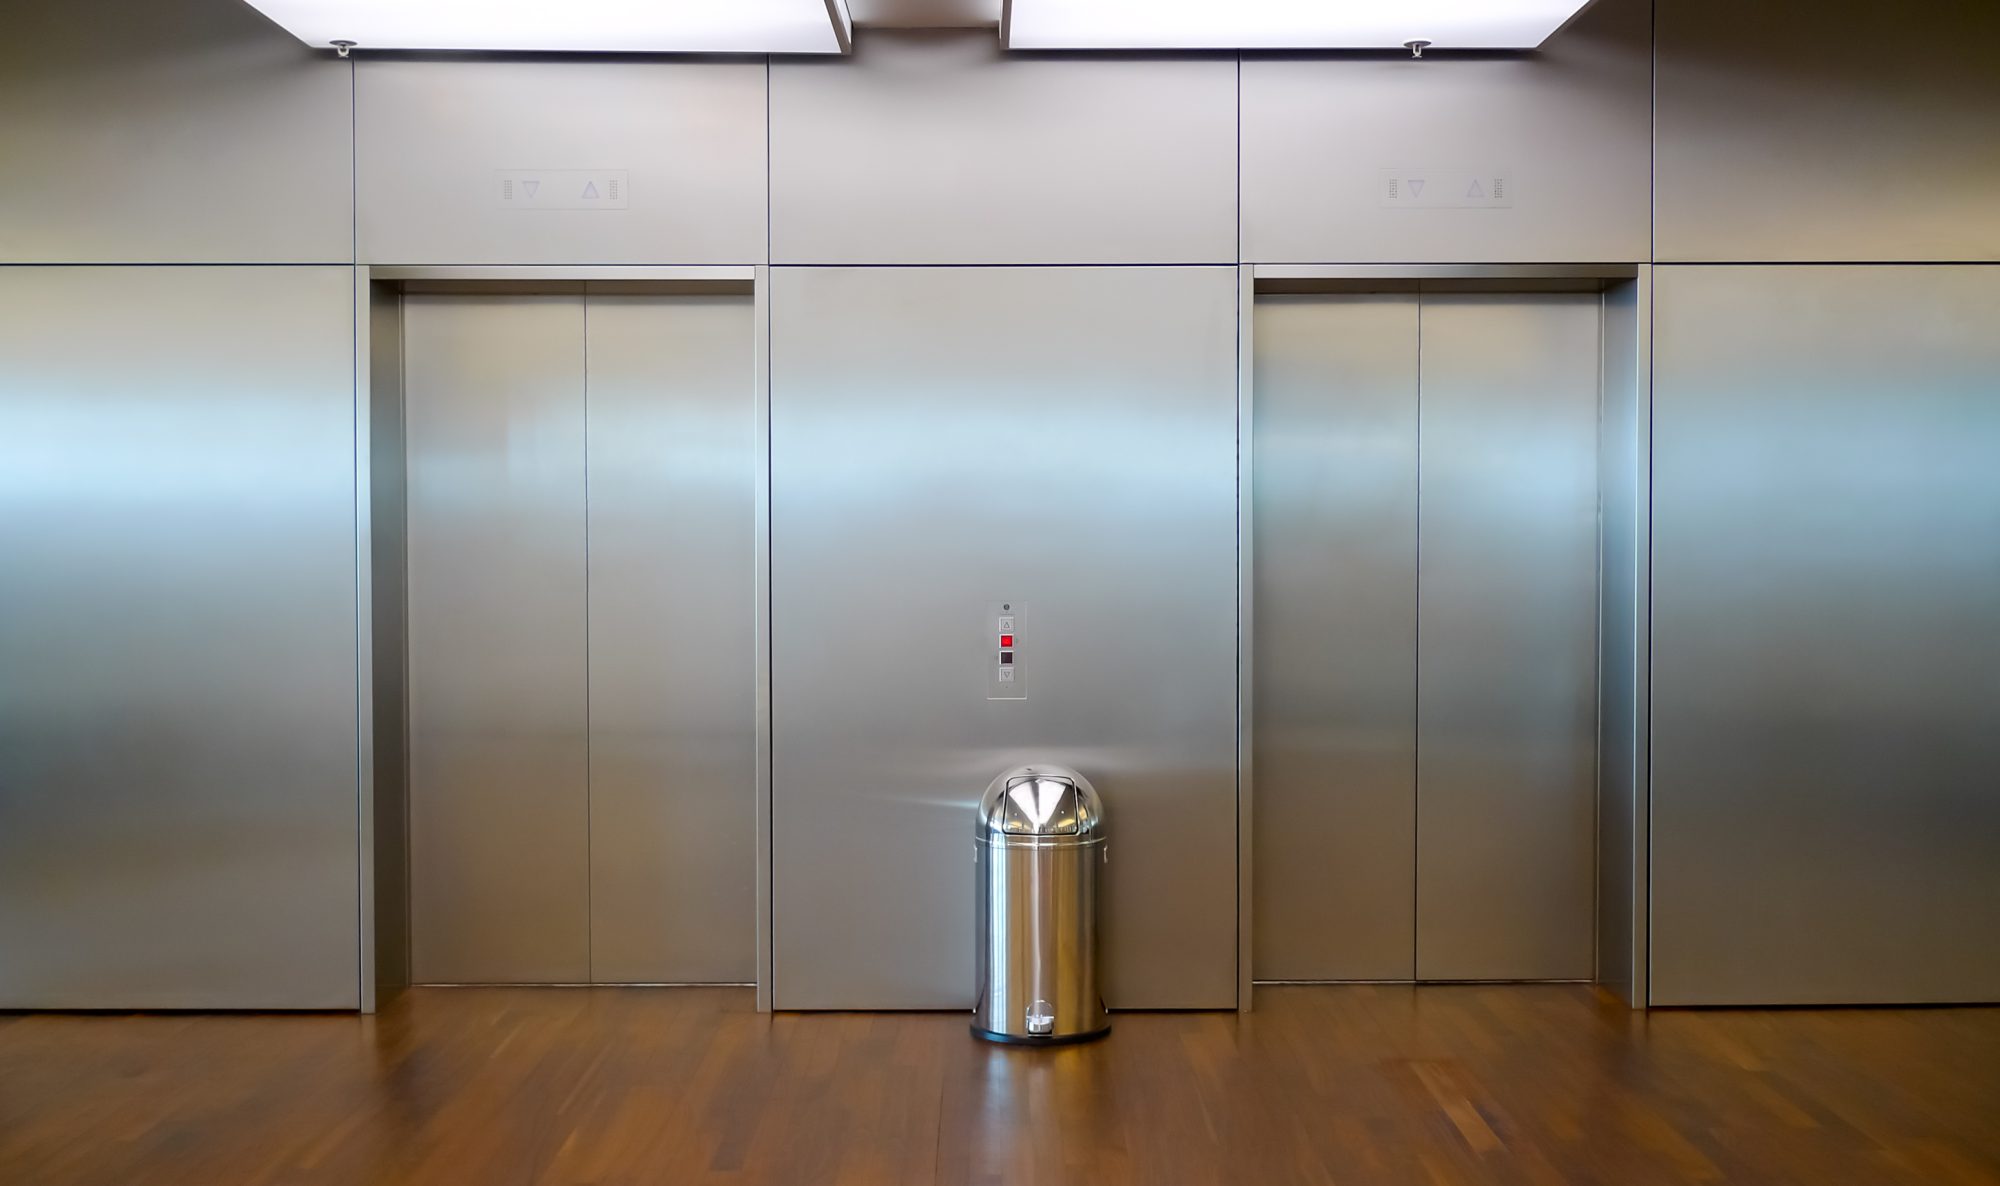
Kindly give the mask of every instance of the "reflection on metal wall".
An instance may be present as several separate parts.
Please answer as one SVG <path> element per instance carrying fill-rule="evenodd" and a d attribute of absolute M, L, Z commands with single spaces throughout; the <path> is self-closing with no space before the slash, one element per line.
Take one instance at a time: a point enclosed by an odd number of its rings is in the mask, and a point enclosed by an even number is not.
<path fill-rule="evenodd" d="M 0 55 L 0 205 L 0 261 L 138 263 L 345 262 L 352 251 L 352 120 L 349 64 L 306 48 L 249 5 L 230 3 L 161 4 L 151 0 L 94 0 L 87 4 L 8 8 Z"/>
<path fill-rule="evenodd" d="M 2000 260 L 2000 223 L 1993 197 L 2000 184 L 2000 80 L 1992 49 L 2000 40 L 2000 6 L 1989 0 L 1928 0 L 1923 4 L 1879 6 L 1856 0 L 1759 0 L 1675 0 L 1657 3 L 1656 258 L 1663 261 Z"/>
<path fill-rule="evenodd" d="M 1653 1004 L 2000 1001 L 2000 730 L 1993 725 L 2000 690 L 2000 364 L 2000 268 L 1822 267 L 1656 268 Z"/>
<path fill-rule="evenodd" d="M 1230 1007 L 1236 979 L 1235 620 L 1235 270 L 1230 268 L 1028 269 L 773 269 L 773 867 L 778 1008 L 969 1007 L 973 984 L 971 827 L 975 800 L 995 774 L 1030 760 L 1069 764 L 1096 783 L 1113 824 L 1105 903 L 1106 998 L 1117 1007 Z M 988 699 L 992 605 L 1019 601 L 1025 699 Z"/>
<path fill-rule="evenodd" d="M 1262 979 L 1408 980 L 1414 975 L 1414 944 L 1418 431 L 1418 305 L 1414 295 L 1265 296 L 1255 310 L 1255 884 L 1254 971 Z"/>
<path fill-rule="evenodd" d="M 0 268 L 0 1008 L 355 1008 L 359 997 L 352 292 L 348 268 Z"/>
<path fill-rule="evenodd" d="M 621 60 L 613 56 L 562 58 L 549 55 L 363 56 L 353 62 L 355 248 L 362 263 L 415 264 L 749 263 L 763 260 L 766 244 L 766 70 L 758 60 Z M 599 170 L 618 175 L 628 190 L 605 195 L 617 208 L 594 209 L 573 186 Z M 571 207 L 521 209 L 529 195 L 519 182 L 539 178 L 538 202 Z M 503 193 L 502 177 L 521 179 Z"/>
<path fill-rule="evenodd" d="M 773 262 L 793 264 L 969 264 L 1222 263 L 1236 260 L 1236 66 L 1227 56 L 1057 55 L 1004 54 L 990 31 L 869 32 L 859 39 L 854 56 L 817 62 L 774 58 L 770 76 L 771 252 Z"/>

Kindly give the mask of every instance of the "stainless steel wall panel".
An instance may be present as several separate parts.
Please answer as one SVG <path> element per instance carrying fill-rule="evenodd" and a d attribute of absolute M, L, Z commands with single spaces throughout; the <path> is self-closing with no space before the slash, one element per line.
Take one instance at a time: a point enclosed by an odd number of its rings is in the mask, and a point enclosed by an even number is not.
<path fill-rule="evenodd" d="M 1058 57 L 1005 55 L 989 31 L 906 33 L 864 30 L 853 57 L 836 61 L 774 60 L 771 67 L 772 259 L 783 264 L 1050 264 L 1235 262 L 1236 63 L 1229 57 Z"/>
<path fill-rule="evenodd" d="M 1107 996 L 1116 1007 L 1231 1007 L 1236 995 L 1235 817 L 1236 269 L 772 269 L 773 838 L 776 1003 L 779 1008 L 965 1008 L 972 1002 L 972 806 L 994 773 L 1028 760 L 1053 760 L 1086 772 L 1105 797 L 1112 845 L 1105 902 Z M 1003 598 L 1025 604 L 1021 642 L 1033 666 L 1026 699 L 987 701 L 988 605 Z"/>
<path fill-rule="evenodd" d="M 764 259 L 766 178 L 765 66 L 761 61 L 608 61 L 494 60 L 460 61 L 369 59 L 356 63 L 356 174 L 358 251 L 363 262 L 405 264 L 751 264 Z M 502 170 L 623 170 L 629 187 L 622 209 L 513 209 L 500 195 Z"/>
<path fill-rule="evenodd" d="M 353 299 L 349 268 L 27 268 L 0 268 L 0 1008 L 357 1008 L 360 981 L 357 792 Z"/>
<path fill-rule="evenodd" d="M 1246 56 L 1242 64 L 1242 258 L 1259 262 L 1524 262 L 1645 260 L 1649 255 L 1651 12 L 1649 0 L 1599 0 L 1535 54 L 1384 58 Z M 1514 190 L 1506 208 L 1402 208 L 1383 199 L 1384 171 L 1443 174 L 1496 169 Z"/>
<path fill-rule="evenodd" d="M 1255 970 L 1259 979 L 1409 980 L 1414 974 L 1418 415 L 1418 304 L 1413 294 L 1263 296 L 1255 305 L 1255 783 Z"/>
<path fill-rule="evenodd" d="M 749 296 L 589 296 L 588 301 L 588 489 L 591 940 L 592 979 L 615 982 L 745 982 L 753 976 L 752 524 L 754 459 L 752 302 Z"/>
<path fill-rule="evenodd" d="M 2000 1001 L 2000 732 L 1993 724 L 2000 693 L 2000 362 L 2000 267 L 1813 267 L 1655 268 L 1653 1004 Z"/>
<path fill-rule="evenodd" d="M 2000 40 L 2000 7 L 1989 0 L 1939 0 L 1913 5 L 1883 5 L 1854 0 L 1768 0 L 1751 6 L 1728 0 L 1658 0 L 1657 258 L 1662 261 L 1960 261 L 2000 259 L 2000 136 L 2000 78 L 1992 49 Z"/>
<path fill-rule="evenodd" d="M 409 295 L 403 297 L 407 414 L 412 973 L 417 982 L 577 982 L 590 977 L 586 703 L 584 298 Z"/>
<path fill-rule="evenodd" d="M 167 5 L 141 0 L 93 0 L 88 4 L 9 5 L 0 49 L 0 226 L 0 262 L 337 262 L 351 260 L 351 128 L 349 66 L 301 44 L 244 4 L 207 2 Z"/>
<path fill-rule="evenodd" d="M 1594 922 L 1599 298 L 1596 294 L 1424 295 L 1421 319 L 1422 499 L 1419 519 L 1417 976 L 1423 979 L 1587 979 L 1593 975 Z"/>

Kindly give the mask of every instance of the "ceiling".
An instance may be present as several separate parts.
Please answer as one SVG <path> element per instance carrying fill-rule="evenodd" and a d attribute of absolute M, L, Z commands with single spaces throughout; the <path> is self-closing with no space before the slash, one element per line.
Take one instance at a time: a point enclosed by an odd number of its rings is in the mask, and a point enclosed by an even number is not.
<path fill-rule="evenodd" d="M 847 0 L 850 14 L 855 23 L 879 27 L 933 28 L 954 27 L 997 27 L 1001 14 L 1002 0 Z"/>

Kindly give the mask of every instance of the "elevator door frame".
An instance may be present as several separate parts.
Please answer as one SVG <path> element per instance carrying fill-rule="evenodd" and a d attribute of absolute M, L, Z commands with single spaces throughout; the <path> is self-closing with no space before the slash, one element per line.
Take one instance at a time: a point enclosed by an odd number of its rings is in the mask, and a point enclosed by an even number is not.
<path fill-rule="evenodd" d="M 1238 548 L 1238 940 L 1239 1008 L 1248 1011 L 1253 994 L 1252 927 L 1254 760 L 1254 599 L 1253 514 L 1254 318 L 1260 294 L 1594 292 L 1600 294 L 1601 331 L 1599 476 L 1597 885 L 1595 982 L 1611 988 L 1635 1009 L 1646 1006 L 1648 970 L 1650 759 L 1649 741 L 1651 318 L 1651 266 L 1642 264 L 1582 263 L 1539 265 L 1461 264 L 1396 265 L 1244 264 L 1239 267 Z M 1605 612 L 1612 565 L 1624 565 L 1623 578 L 1633 591 L 1614 632 Z M 1630 796 L 1612 806 L 1627 813 L 1630 828 L 1607 837 L 1605 826 L 1608 789 Z M 1630 534 L 1624 551 L 1607 550 L 1614 505 L 1630 512 L 1621 527 Z M 1621 774 L 1630 786 L 1607 788 L 1607 761 L 1625 763 Z M 1617 936 L 1621 950 L 1607 953 L 1606 936 Z M 1607 756 L 1606 739 L 1615 736 L 1621 741 Z"/>
<path fill-rule="evenodd" d="M 356 649 L 359 782 L 357 793 L 360 1012 L 376 1012 L 379 983 L 408 983 L 407 761 L 407 687 L 401 661 L 386 661 L 385 650 L 400 656 L 406 644 L 407 614 L 380 627 L 396 634 L 379 638 L 375 605 L 385 597 L 400 605 L 407 571 L 400 550 L 389 564 L 377 565 L 378 517 L 393 541 L 404 539 L 401 473 L 404 467 L 401 298 L 405 292 L 449 292 L 475 295 L 656 294 L 751 295 L 753 310 L 752 410 L 754 419 L 753 608 L 754 787 L 755 962 L 758 1008 L 768 1011 L 770 975 L 768 832 L 770 738 L 768 660 L 769 593 L 768 356 L 767 266 L 401 266 L 359 265 L 354 268 L 354 359 Z M 396 934 L 378 934 L 378 900 L 396 894 L 384 907 L 402 916 Z M 400 730 L 377 730 L 378 697 L 387 711 L 401 713 Z M 378 846 L 401 852 L 403 865 L 392 868 L 394 852 L 378 862 Z M 401 947 L 383 960 L 384 943 Z M 399 805 L 405 818 L 392 818 Z"/>

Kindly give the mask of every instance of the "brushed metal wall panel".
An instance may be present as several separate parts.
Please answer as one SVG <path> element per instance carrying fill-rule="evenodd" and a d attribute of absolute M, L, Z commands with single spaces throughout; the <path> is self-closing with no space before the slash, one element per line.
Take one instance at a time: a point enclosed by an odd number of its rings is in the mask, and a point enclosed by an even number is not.
<path fill-rule="evenodd" d="M 972 1002 L 972 808 L 991 776 L 1020 762 L 1051 759 L 1086 772 L 1104 796 L 1111 834 L 1104 913 L 1107 997 L 1115 1007 L 1231 1007 L 1235 1000 L 1236 269 L 1226 268 L 1063 269 L 772 269 L 773 836 L 776 1003 L 779 1008 L 967 1008 Z M 1026 699 L 986 700 L 990 602 L 1021 602 Z"/>
<path fill-rule="evenodd" d="M 853 57 L 823 62 L 777 58 L 771 65 L 772 261 L 789 264 L 959 263 L 1051 264 L 1236 262 L 1236 63 L 1230 56 L 1028 56 L 1003 54 L 990 31 L 910 32 L 862 31 Z"/>
<path fill-rule="evenodd" d="M 0 1008 L 357 1008 L 360 987 L 355 622 L 353 295 L 349 268 L 160 268 L 0 268 L 0 974 Z"/>
<path fill-rule="evenodd" d="M 1650 255 L 1650 0 L 1599 0 L 1533 54 L 1357 58 L 1246 56 L 1242 64 L 1242 258 L 1258 262 L 1485 262 L 1636 261 Z M 1509 208 L 1409 209 L 1384 205 L 1382 171 L 1437 172 L 1503 170 L 1514 191 Z"/>
<path fill-rule="evenodd" d="M 1418 308 L 1416 295 L 1264 295 L 1254 312 L 1255 761 L 1254 968 L 1259 979 L 1409 980 L 1414 974 L 1418 415 Z"/>
<path fill-rule="evenodd" d="M 2000 267 L 1810 267 L 1656 268 L 1653 1004 L 2000 1001 L 2000 735 L 1993 718 L 2000 696 L 2000 429 Z"/>
<path fill-rule="evenodd" d="M 752 300 L 742 296 L 588 296 L 588 417 L 591 945 L 592 979 L 613 982 L 745 982 L 754 972 L 752 616 L 751 605 L 754 458 Z"/>
<path fill-rule="evenodd" d="M 1424 295 L 1422 311 L 1422 486 L 1419 585 L 1417 975 L 1423 979 L 1587 979 L 1593 975 L 1595 850 L 1599 297 L 1595 294 Z"/>
<path fill-rule="evenodd" d="M 2000 136 L 2000 78 L 1992 49 L 2000 40 L 2000 7 L 1989 0 L 1934 0 L 1921 4 L 1883 5 L 1855 0 L 1768 0 L 1749 6 L 1730 0 L 1658 0 L 1657 258 L 1662 261 L 1959 261 L 2000 259 Z"/>
<path fill-rule="evenodd" d="M 764 260 L 766 175 L 765 67 L 761 61 L 419 60 L 370 58 L 356 63 L 356 230 L 361 261 L 394 264 L 750 264 Z M 515 209 L 499 198 L 500 170 L 625 170 L 629 189 L 623 209 Z"/>
<path fill-rule="evenodd" d="M 404 297 L 408 526 L 412 976 L 418 982 L 576 982 L 590 977 L 586 699 L 584 309 L 582 297 L 500 297 L 408 294 Z"/>
<path fill-rule="evenodd" d="M 10 4 L 0 46 L 0 232 L 0 262 L 342 262 L 350 260 L 352 131 L 348 64 L 306 47 L 245 4 L 210 0 L 165 5 L 144 0 L 95 0 L 76 4 Z"/>

